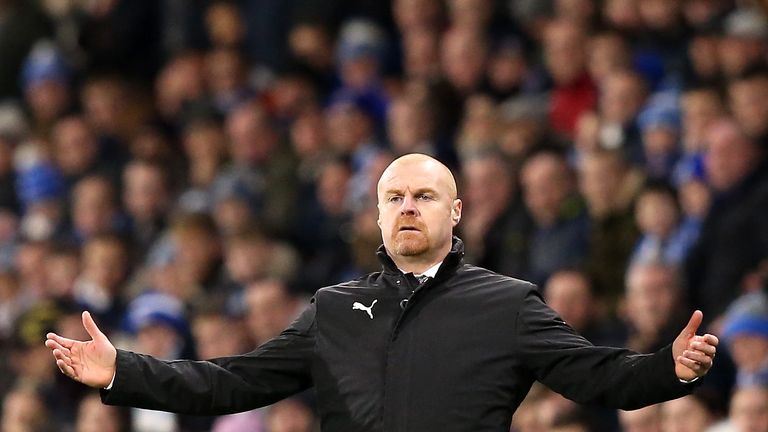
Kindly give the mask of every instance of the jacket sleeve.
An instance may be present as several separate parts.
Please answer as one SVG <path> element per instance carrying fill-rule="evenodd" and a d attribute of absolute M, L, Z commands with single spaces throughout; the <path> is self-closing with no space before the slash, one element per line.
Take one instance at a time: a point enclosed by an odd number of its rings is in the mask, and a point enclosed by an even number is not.
<path fill-rule="evenodd" d="M 277 337 L 267 342 L 250 353 L 205 361 L 192 361 L 186 360 L 162 361 L 149 356 L 118 350 L 115 381 L 111 390 L 101 390 L 101 397 L 104 404 L 126 406 L 198 415 L 218 415 L 244 411 L 271 404 L 286 397 L 311 387 L 312 382 L 310 370 L 315 338 L 315 305 L 313 301 L 300 317 Z"/>
<path fill-rule="evenodd" d="M 682 384 L 674 372 L 674 362 L 670 345 L 652 354 L 638 354 L 626 349 L 595 346 L 578 334 L 544 303 L 534 286 L 526 294 L 516 320 L 517 342 L 523 362 L 540 382 L 571 400 L 581 403 L 593 403 L 609 407 L 630 410 L 676 398 L 689 394 L 693 384 Z"/>

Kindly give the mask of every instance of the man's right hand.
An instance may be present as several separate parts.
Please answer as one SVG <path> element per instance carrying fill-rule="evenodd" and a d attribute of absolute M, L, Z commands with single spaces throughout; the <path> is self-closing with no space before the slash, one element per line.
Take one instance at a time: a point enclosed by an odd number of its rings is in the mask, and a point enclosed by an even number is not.
<path fill-rule="evenodd" d="M 83 325 L 92 340 L 83 342 L 65 338 L 53 333 L 48 333 L 45 345 L 52 350 L 57 366 L 64 374 L 77 381 L 96 388 L 104 388 L 109 385 L 115 373 L 116 367 L 116 350 L 105 335 L 99 330 L 89 312 L 85 311 L 82 315 Z"/>

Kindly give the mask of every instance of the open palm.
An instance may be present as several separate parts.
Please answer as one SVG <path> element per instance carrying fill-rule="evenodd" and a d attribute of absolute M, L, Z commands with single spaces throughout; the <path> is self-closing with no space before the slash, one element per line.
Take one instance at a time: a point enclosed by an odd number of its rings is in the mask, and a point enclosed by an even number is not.
<path fill-rule="evenodd" d="M 45 345 L 52 350 L 57 365 L 64 374 L 79 382 L 93 387 L 102 388 L 108 386 L 114 376 L 116 365 L 116 350 L 104 334 L 99 330 L 89 312 L 85 311 L 82 316 L 83 324 L 91 339 L 90 341 L 78 341 L 62 337 L 54 333 L 48 333 Z"/>

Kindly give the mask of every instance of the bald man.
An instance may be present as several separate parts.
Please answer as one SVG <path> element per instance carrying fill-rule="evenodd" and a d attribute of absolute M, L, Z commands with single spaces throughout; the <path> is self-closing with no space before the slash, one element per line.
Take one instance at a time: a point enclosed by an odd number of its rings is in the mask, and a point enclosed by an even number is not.
<path fill-rule="evenodd" d="M 377 250 L 383 270 L 355 280 L 319 290 L 308 308 L 286 330 L 251 353 L 201 362 L 160 360 L 114 348 L 85 311 L 82 321 L 93 340 L 81 342 L 50 334 L 46 343 L 63 373 L 83 383 L 102 389 L 104 403 L 194 414 L 214 415 L 248 410 L 267 405 L 314 386 L 324 431 L 498 432 L 508 430 L 513 413 L 536 379 L 573 400 L 630 409 L 688 394 L 689 382 L 708 372 L 718 339 L 711 335 L 694 336 L 702 313 L 695 312 L 689 325 L 670 346 L 652 355 L 639 355 L 626 350 L 591 346 L 543 303 L 534 285 L 463 263 L 463 243 L 451 233 L 460 220 L 462 208 L 451 172 L 437 160 L 414 153 L 395 160 L 384 172 L 378 184 L 379 223 L 384 245 Z"/>

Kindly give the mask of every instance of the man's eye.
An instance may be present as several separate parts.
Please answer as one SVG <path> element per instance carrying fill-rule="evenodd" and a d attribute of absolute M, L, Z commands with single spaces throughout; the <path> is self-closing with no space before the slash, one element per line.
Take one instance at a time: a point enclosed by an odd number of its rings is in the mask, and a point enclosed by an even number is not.
<path fill-rule="evenodd" d="M 399 202 L 403 199 L 402 198 L 401 196 L 392 196 L 389 198 L 389 202 L 394 203 Z"/>
<path fill-rule="evenodd" d="M 431 200 L 432 198 L 432 196 L 428 194 L 421 194 L 417 196 L 417 199 L 422 200 Z"/>

